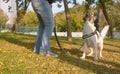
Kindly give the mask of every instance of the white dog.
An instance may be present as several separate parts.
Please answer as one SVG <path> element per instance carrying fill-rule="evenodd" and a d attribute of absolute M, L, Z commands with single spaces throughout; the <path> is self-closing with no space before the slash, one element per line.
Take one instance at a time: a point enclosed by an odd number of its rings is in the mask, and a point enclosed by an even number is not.
<path fill-rule="evenodd" d="M 98 61 L 98 51 L 99 49 L 99 54 L 100 58 L 102 58 L 102 54 L 103 44 L 103 39 L 104 39 L 109 28 L 109 26 L 108 25 L 103 28 L 100 34 L 98 31 L 97 32 L 95 25 L 94 27 L 94 22 L 96 18 L 93 16 L 91 16 L 87 18 L 83 27 L 83 31 L 81 32 L 83 32 L 84 46 L 83 54 L 81 58 L 84 59 L 86 55 L 87 46 L 88 47 L 89 47 L 91 51 L 88 55 L 89 56 L 91 56 L 93 53 L 94 50 L 94 56 L 95 54 L 94 60 Z"/>

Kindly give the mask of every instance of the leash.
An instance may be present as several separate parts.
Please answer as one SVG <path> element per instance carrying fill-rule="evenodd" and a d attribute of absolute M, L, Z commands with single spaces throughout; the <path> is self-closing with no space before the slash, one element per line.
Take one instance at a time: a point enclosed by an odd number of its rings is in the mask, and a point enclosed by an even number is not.
<path fill-rule="evenodd" d="M 55 38 L 59 48 L 60 48 L 61 51 L 65 51 L 62 49 L 62 47 L 57 36 L 56 32 L 56 28 L 54 28 L 54 32 Z"/>
<path fill-rule="evenodd" d="M 58 37 L 56 33 L 57 32 L 55 26 L 54 28 L 54 33 L 56 41 L 58 45 L 58 46 L 62 52 L 66 52 L 65 51 L 62 47 L 59 41 Z M 56 26 L 56 20 L 54 18 L 55 24 Z"/>

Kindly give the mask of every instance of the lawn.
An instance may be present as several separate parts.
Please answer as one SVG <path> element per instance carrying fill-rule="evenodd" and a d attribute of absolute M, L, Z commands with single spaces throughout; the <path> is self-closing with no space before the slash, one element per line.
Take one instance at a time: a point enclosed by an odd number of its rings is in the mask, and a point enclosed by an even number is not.
<path fill-rule="evenodd" d="M 37 54 L 34 53 L 33 50 L 35 43 L 35 38 L 37 37 L 30 35 L 17 34 L 9 33 L 0 33 L 0 74 L 120 74 L 120 39 L 105 39 L 103 53 L 103 58 L 101 59 L 97 62 L 92 59 L 94 58 L 93 56 L 89 57 L 86 57 L 86 59 L 80 59 L 80 57 L 82 54 L 83 48 L 80 49 L 81 46 L 83 42 L 84 41 L 80 38 L 73 38 L 73 40 L 72 42 L 68 42 L 65 37 L 59 37 L 59 39 L 63 49 L 65 50 L 65 53 L 61 52 L 56 42 L 54 37 L 51 38 L 51 47 L 52 51 L 58 54 L 60 56 L 57 58 L 53 58 L 44 56 Z M 89 50 L 88 51 L 89 53 Z"/>

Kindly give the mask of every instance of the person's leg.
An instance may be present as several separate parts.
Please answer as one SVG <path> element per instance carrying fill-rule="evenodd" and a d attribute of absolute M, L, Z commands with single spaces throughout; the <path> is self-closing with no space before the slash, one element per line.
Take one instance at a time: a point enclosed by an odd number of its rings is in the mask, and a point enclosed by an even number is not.
<path fill-rule="evenodd" d="M 44 22 L 45 27 L 44 30 L 43 35 L 42 44 L 43 48 L 47 51 L 45 52 L 50 52 L 50 39 L 53 31 L 54 25 L 54 20 L 52 12 L 50 5 L 49 6 L 46 2 L 46 7 L 48 8 L 45 8 L 44 12 L 46 12 L 47 16 L 43 16 L 42 18 Z"/>
<path fill-rule="evenodd" d="M 46 56 L 58 57 L 58 55 L 51 52 L 50 49 L 50 39 L 53 31 L 54 25 L 53 17 L 43 17 L 47 20 L 43 20 L 45 21 L 45 26 L 42 39 L 42 46 L 43 50 L 47 51 L 46 52 Z M 40 48 L 40 50 L 41 50 L 41 49 Z"/>
<path fill-rule="evenodd" d="M 36 43 L 34 50 L 34 52 L 39 53 L 40 51 L 40 49 L 42 49 L 41 47 L 42 46 L 42 42 L 43 32 L 45 26 L 41 17 L 38 13 L 37 15 L 38 19 L 40 23 L 39 27 L 38 28 L 37 34 Z M 41 50 L 41 54 L 42 52 L 42 50 Z"/>
<path fill-rule="evenodd" d="M 51 7 L 48 2 L 47 0 L 32 0 L 33 7 L 36 12 L 36 13 L 40 15 L 44 25 L 45 26 L 44 29 L 42 37 L 42 44 L 41 48 L 47 52 L 45 53 L 51 53 L 50 50 L 50 38 L 52 34 L 54 26 L 54 20 Z"/>
<path fill-rule="evenodd" d="M 54 27 L 54 20 L 52 11 L 51 7 L 48 2 L 45 1 L 44 6 L 42 7 L 44 7 L 42 11 L 44 12 L 40 14 L 42 15 L 41 16 L 43 20 L 45 26 L 42 39 L 42 47 L 46 52 L 46 56 L 58 57 L 58 55 L 51 52 L 50 47 L 50 40 Z"/>
<path fill-rule="evenodd" d="M 44 26 L 41 16 L 41 12 L 42 8 L 41 5 L 41 1 L 39 0 L 33 0 L 31 1 L 32 3 L 33 8 L 37 15 L 39 23 L 39 25 L 37 33 L 36 44 L 34 48 L 34 52 L 39 53 L 40 49 L 42 45 L 42 38 Z"/>

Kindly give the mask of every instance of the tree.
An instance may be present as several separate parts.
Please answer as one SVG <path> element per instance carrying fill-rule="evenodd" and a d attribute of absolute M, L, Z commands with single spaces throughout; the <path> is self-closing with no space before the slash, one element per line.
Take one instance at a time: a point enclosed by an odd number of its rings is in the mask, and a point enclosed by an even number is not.
<path fill-rule="evenodd" d="M 22 26 L 31 27 L 37 27 L 38 25 L 38 20 L 36 16 L 35 12 L 30 11 L 26 13 L 24 17 L 20 20 L 19 24 Z"/>
<path fill-rule="evenodd" d="M 105 9 L 107 9 L 105 3 L 105 1 L 101 0 L 99 0 L 103 9 L 103 12 L 106 19 L 109 25 L 110 25 L 110 30 L 109 28 L 110 31 L 110 35 L 112 39 L 113 37 L 113 23 L 109 17 L 108 16 L 107 10 Z"/>
<path fill-rule="evenodd" d="M 0 9 L 0 28 L 3 27 L 5 27 L 6 22 L 8 19 L 7 15 L 5 15 L 3 11 Z"/>
<path fill-rule="evenodd" d="M 112 12 L 112 18 L 114 19 L 115 23 L 114 27 L 116 28 L 113 30 L 118 31 L 120 31 L 120 1 L 117 1 L 113 3 L 115 4 L 111 5 L 114 6 L 110 9 Z"/>
<path fill-rule="evenodd" d="M 31 0 L 16 0 L 16 4 L 17 16 L 16 22 L 13 26 L 11 30 L 14 31 L 15 31 L 16 27 L 16 26 L 24 16 L 26 13 L 26 12 Z"/>
<path fill-rule="evenodd" d="M 72 27 L 71 23 L 70 12 L 68 7 L 68 3 L 67 0 L 64 0 L 64 4 L 66 16 L 67 26 L 67 35 L 68 41 L 72 41 L 72 35 L 71 34 L 72 30 L 71 25 Z"/>
<path fill-rule="evenodd" d="M 17 25 L 26 13 L 26 12 L 31 0 L 15 0 L 16 4 L 17 16 L 18 17 L 14 20 L 16 21 L 14 22 L 12 27 L 11 30 L 13 33 L 15 30 Z M 10 1 L 8 0 L 4 0 L 6 3 Z M 11 9 L 9 6 L 9 11 Z"/>
<path fill-rule="evenodd" d="M 82 27 L 84 23 L 83 19 L 84 13 L 84 8 L 85 10 L 84 5 L 78 5 L 74 6 L 74 7 L 69 9 L 71 14 L 71 20 L 72 28 L 72 32 L 78 32 L 82 31 Z M 62 32 L 66 32 L 67 31 L 66 28 L 66 23 L 65 16 L 65 12 L 61 12 L 56 14 L 56 19 L 55 17 L 56 21 L 57 31 Z"/>

